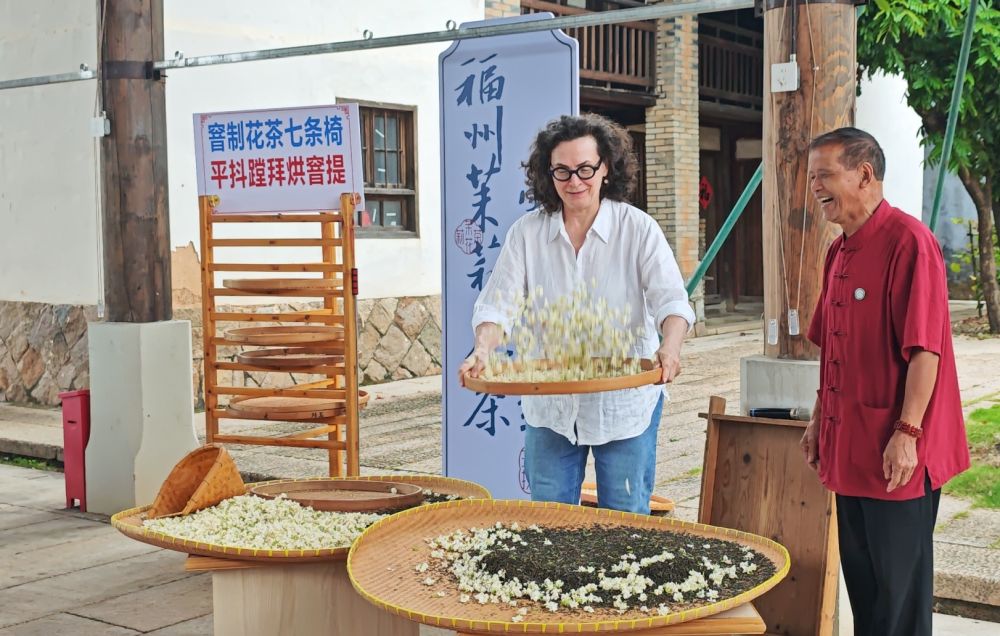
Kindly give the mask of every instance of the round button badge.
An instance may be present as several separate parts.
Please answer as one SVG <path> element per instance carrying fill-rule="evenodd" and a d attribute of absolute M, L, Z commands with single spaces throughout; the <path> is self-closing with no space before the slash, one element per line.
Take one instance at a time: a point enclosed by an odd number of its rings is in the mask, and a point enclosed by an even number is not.
<path fill-rule="evenodd" d="M 864 299 L 866 295 L 865 289 L 859 287 L 854 290 L 854 296 L 855 300 L 860 301 Z"/>

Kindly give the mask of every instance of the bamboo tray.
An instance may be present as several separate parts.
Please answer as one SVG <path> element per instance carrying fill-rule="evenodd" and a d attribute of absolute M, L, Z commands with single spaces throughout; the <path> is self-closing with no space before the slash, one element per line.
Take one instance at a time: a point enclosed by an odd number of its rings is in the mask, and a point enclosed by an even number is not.
<path fill-rule="evenodd" d="M 497 395 L 551 395 L 593 393 L 641 387 L 659 382 L 662 376 L 660 368 L 654 368 L 651 360 L 642 359 L 640 363 L 642 371 L 636 374 L 586 380 L 542 382 L 530 382 L 524 381 L 506 382 L 486 380 L 481 377 L 475 378 L 465 375 L 464 380 L 465 387 L 478 393 L 487 393 Z M 543 365 L 552 364 L 545 361 L 540 361 Z"/>
<path fill-rule="evenodd" d="M 342 341 L 344 336 L 343 327 L 313 325 L 285 326 L 277 325 L 275 326 L 240 328 L 230 329 L 225 332 L 225 339 L 237 343 L 252 345 L 287 345 L 332 342 Z"/>
<path fill-rule="evenodd" d="M 188 540 L 147 530 L 142 525 L 151 506 L 146 505 L 119 512 L 111 517 L 111 525 L 130 538 L 151 545 L 189 554 L 247 561 L 279 563 L 314 562 L 346 559 L 349 546 L 317 550 L 262 550 L 212 544 Z M 426 475 L 405 476 L 395 475 L 364 476 L 349 479 L 365 481 L 401 481 L 445 494 L 453 494 L 468 499 L 490 499 L 490 492 L 475 482 L 446 477 Z M 298 480 L 277 480 L 246 485 L 247 493 L 252 488 L 265 484 L 291 481 L 304 482 L 328 478 L 311 478 Z"/>
<path fill-rule="evenodd" d="M 279 293 L 295 291 L 310 292 L 316 292 L 337 291 L 342 289 L 343 283 L 340 277 L 331 279 L 323 278 L 279 278 L 227 279 L 223 281 L 223 286 L 228 289 L 247 292 L 274 293 Z"/>
<path fill-rule="evenodd" d="M 347 478 L 305 478 L 285 480 L 275 480 L 255 483 L 247 486 L 247 491 L 254 487 L 270 484 L 283 483 L 296 483 L 316 481 L 335 481 L 341 479 L 348 479 L 358 481 L 384 482 L 389 481 L 416 485 L 439 494 L 454 495 L 464 499 L 491 499 L 491 493 L 484 487 L 474 482 L 460 479 L 433 475 L 379 475 L 375 476 L 359 476 Z"/>
<path fill-rule="evenodd" d="M 272 499 L 282 494 L 304 506 L 317 510 L 339 512 L 385 512 L 418 505 L 424 500 L 423 488 L 417 485 L 402 482 L 341 479 L 318 479 L 306 481 L 282 481 L 256 485 L 250 488 L 249 492 L 264 498 Z"/>
<path fill-rule="evenodd" d="M 261 397 L 238 397 L 231 400 L 226 410 L 227 414 L 241 418 L 277 421 L 297 421 L 332 417 L 346 413 L 345 403 L 344 399 L 294 397 L 288 396 L 265 396 Z M 368 402 L 368 394 L 364 391 L 359 391 L 359 407 L 363 407 Z"/>
<path fill-rule="evenodd" d="M 242 364 L 279 370 L 316 367 L 327 365 L 343 364 L 345 356 L 331 353 L 330 349 L 315 347 L 283 347 L 240 352 L 237 356 L 237 361 Z"/>
<path fill-rule="evenodd" d="M 356 540 L 349 553 L 347 567 L 352 583 L 359 594 L 382 609 L 429 625 L 478 633 L 537 633 L 620 632 L 655 628 L 710 616 L 747 603 L 777 585 L 789 572 L 789 556 L 785 547 L 767 538 L 730 529 L 682 521 L 675 519 L 553 503 L 506 500 L 469 500 L 434 504 L 406 510 L 376 522 Z M 457 586 L 452 583 L 453 593 L 440 598 L 414 575 L 415 566 L 428 560 L 428 548 L 424 539 L 462 529 L 490 526 L 500 519 L 507 523 L 517 522 L 526 527 L 535 524 L 552 527 L 572 527 L 591 524 L 612 525 L 676 532 L 681 531 L 701 537 L 722 539 L 752 547 L 773 562 L 776 572 L 770 579 L 736 596 L 698 607 L 655 617 L 635 612 L 619 615 L 616 611 L 598 608 L 591 615 L 580 611 L 553 615 L 553 622 L 535 622 L 532 617 L 549 613 L 533 611 L 522 623 L 512 622 L 510 608 L 503 605 L 484 605 L 460 602 Z"/>
<path fill-rule="evenodd" d="M 675 503 L 671 500 L 667 498 L 653 494 L 650 498 L 650 515 L 663 515 L 675 510 Z M 583 482 L 581 489 L 581 505 L 596 506 L 598 497 L 597 494 L 597 485 L 593 482 Z"/>

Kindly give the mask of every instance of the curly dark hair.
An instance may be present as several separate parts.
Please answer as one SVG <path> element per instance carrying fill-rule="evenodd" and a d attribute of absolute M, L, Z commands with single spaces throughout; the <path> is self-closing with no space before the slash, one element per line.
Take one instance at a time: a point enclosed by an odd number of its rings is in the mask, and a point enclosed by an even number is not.
<path fill-rule="evenodd" d="M 552 153 L 558 144 L 588 136 L 593 137 L 597 143 L 599 157 L 608 169 L 607 182 L 602 185 L 600 194 L 602 199 L 606 198 L 627 202 L 637 183 L 638 162 L 633 151 L 631 138 L 625 129 L 608 119 L 597 114 L 585 114 L 578 116 L 563 116 L 549 122 L 537 135 L 532 145 L 529 159 L 522 164 L 526 173 L 526 198 L 540 205 L 544 212 L 552 213 L 561 210 L 562 204 L 549 173 Z"/>

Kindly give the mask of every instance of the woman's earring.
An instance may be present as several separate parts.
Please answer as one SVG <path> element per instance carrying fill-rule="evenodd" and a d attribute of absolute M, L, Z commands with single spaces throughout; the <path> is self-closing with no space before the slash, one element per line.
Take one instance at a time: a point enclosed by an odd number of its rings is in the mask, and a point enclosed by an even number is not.
<path fill-rule="evenodd" d="M 603 178 L 603 184 L 608 184 L 609 182 L 607 177 Z"/>

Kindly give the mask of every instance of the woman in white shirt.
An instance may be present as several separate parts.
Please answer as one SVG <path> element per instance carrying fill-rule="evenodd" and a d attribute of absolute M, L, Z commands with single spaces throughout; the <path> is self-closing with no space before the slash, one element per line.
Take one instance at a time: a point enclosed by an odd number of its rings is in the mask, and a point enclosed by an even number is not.
<path fill-rule="evenodd" d="M 695 319 L 676 260 L 658 224 L 648 214 L 624 202 L 636 184 L 637 163 L 627 131 L 601 116 L 562 116 L 539 131 L 526 164 L 527 196 L 539 206 L 513 223 L 490 277 L 473 310 L 474 351 L 458 370 L 461 384 L 466 374 L 477 377 L 511 325 L 510 299 L 540 286 L 546 299 L 554 300 L 596 280 L 593 297 L 606 299 L 609 306 L 630 308 L 627 330 L 640 333 L 632 354 L 653 360 L 662 370 L 661 382 L 671 382 L 680 372 L 680 350 L 684 336 Z M 599 507 L 649 514 L 649 500 L 655 480 L 656 437 L 664 398 L 660 385 L 627 390 L 564 396 L 523 396 L 522 407 L 526 423 L 525 468 L 533 500 L 578 504 L 589 451 L 594 453 Z"/>

